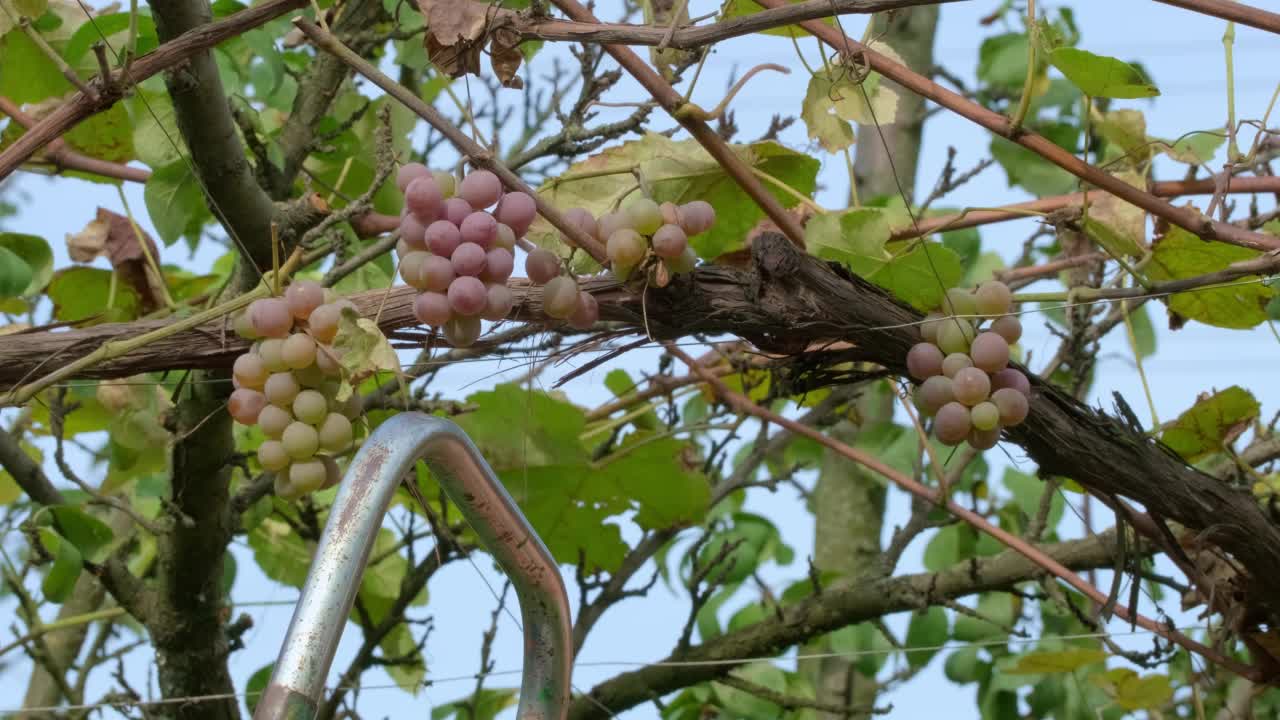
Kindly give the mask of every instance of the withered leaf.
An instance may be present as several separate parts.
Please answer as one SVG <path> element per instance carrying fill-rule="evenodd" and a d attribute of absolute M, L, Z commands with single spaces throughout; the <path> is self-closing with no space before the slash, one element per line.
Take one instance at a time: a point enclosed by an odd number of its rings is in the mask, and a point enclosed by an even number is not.
<path fill-rule="evenodd" d="M 143 311 L 148 312 L 161 306 L 157 283 L 162 281 L 150 271 L 149 263 L 139 239 L 146 243 L 147 250 L 158 265 L 160 256 L 154 240 L 140 228 L 136 229 L 128 217 L 99 207 L 96 218 L 77 233 L 65 235 L 69 256 L 74 262 L 87 263 L 100 256 L 105 256 L 121 279 L 136 291 L 141 301 Z"/>

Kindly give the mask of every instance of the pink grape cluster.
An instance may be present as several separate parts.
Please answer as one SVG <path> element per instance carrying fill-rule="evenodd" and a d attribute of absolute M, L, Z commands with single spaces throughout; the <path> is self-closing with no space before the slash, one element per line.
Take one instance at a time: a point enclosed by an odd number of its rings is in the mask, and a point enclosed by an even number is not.
<path fill-rule="evenodd" d="M 398 169 L 397 184 L 405 198 L 397 250 L 400 260 L 400 275 L 407 284 L 421 291 L 414 303 L 415 317 L 424 324 L 442 328 L 447 340 L 456 347 L 471 346 L 481 334 L 481 320 L 499 321 L 509 315 L 515 300 L 506 283 L 514 268 L 514 247 L 535 219 L 536 208 L 533 198 L 522 192 L 504 192 L 499 177 L 486 170 L 474 170 L 457 183 L 449 173 L 433 172 L 420 163 L 409 163 Z"/>
<path fill-rule="evenodd" d="M 925 341 L 912 346 L 907 356 L 908 373 L 921 383 L 915 391 L 916 406 L 926 415 L 934 417 L 934 432 L 939 441 L 953 446 L 965 440 L 975 449 L 984 450 L 996 446 L 1002 428 L 1019 425 L 1029 412 L 1030 382 L 1022 372 L 1008 366 L 1011 346 L 1021 338 L 1022 327 L 1018 317 L 1008 314 L 1012 304 L 1012 292 L 1004 283 L 992 281 L 982 284 L 974 292 L 956 287 L 945 294 L 944 307 L 948 312 L 931 312 L 920 329 Z M 985 329 L 981 315 L 991 319 Z"/>
<path fill-rule="evenodd" d="M 353 439 L 352 421 L 361 413 L 361 403 L 357 392 L 341 404 L 335 400 L 342 377 L 341 356 L 331 344 L 338 333 L 340 317 L 344 307 L 356 308 L 349 301 L 328 296 L 318 283 L 303 280 L 289 285 L 283 298 L 256 299 L 236 321 L 236 332 L 256 341 L 250 351 L 236 358 L 233 369 L 234 390 L 228 401 L 229 412 L 236 421 L 247 426 L 257 425 L 266 437 L 256 454 L 263 469 L 275 473 L 275 494 L 290 500 L 337 483 L 341 474 L 332 456 L 350 449 Z"/>

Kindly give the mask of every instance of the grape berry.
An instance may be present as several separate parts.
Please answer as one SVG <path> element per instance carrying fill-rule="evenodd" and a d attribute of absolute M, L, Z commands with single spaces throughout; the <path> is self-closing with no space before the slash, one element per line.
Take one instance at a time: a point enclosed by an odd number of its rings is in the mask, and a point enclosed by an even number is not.
<path fill-rule="evenodd" d="M 348 301 L 326 298 L 326 291 L 313 281 L 298 281 L 288 286 L 283 298 L 256 299 L 234 325 L 240 334 L 257 341 L 249 351 L 236 359 L 233 366 L 233 391 L 228 401 L 228 411 L 238 423 L 259 427 L 267 439 L 259 446 L 257 457 L 263 469 L 275 474 L 275 493 L 283 498 L 293 499 L 339 482 L 339 471 L 331 456 L 318 453 L 341 454 L 351 447 L 354 434 L 352 419 L 360 413 L 358 395 L 340 404 L 335 398 L 342 379 L 341 356 L 331 344 L 336 336 L 343 307 L 352 307 Z M 398 179 L 411 188 L 419 186 L 428 175 L 403 172 Z"/>
<path fill-rule="evenodd" d="M 1011 345 L 1021 337 L 1022 327 L 1016 315 L 1010 315 L 1013 294 L 1004 283 L 993 281 L 982 284 L 973 292 L 959 288 L 948 289 L 940 310 L 929 313 L 921 327 L 922 341 L 908 351 L 906 362 L 909 374 L 921 383 L 915 391 L 916 404 L 925 415 L 934 417 L 933 430 L 938 440 L 947 445 L 955 445 L 965 440 L 976 450 L 988 450 L 998 442 L 1001 429 L 1018 425 L 1028 416 L 1031 387 L 1029 380 L 1019 369 L 1009 367 Z M 958 317 L 979 315 L 992 318 L 987 328 L 980 328 L 983 317 Z"/>

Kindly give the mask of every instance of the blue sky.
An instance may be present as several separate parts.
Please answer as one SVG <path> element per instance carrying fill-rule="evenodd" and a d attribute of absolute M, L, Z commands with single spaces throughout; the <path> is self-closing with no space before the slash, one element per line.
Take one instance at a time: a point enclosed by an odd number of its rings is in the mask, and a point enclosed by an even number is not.
<path fill-rule="evenodd" d="M 1221 127 L 1226 119 L 1221 38 L 1225 23 L 1147 0 L 1070 2 L 1082 31 L 1082 47 L 1101 54 L 1141 59 L 1163 93 L 1156 101 L 1122 101 L 1118 105 L 1146 110 L 1149 134 L 1172 138 L 1190 130 Z M 1255 392 L 1267 417 L 1280 406 L 1280 392 L 1267 370 L 1275 365 L 1276 341 L 1266 328 L 1241 332 L 1191 325 L 1176 333 L 1164 329 L 1163 310 L 1155 305 L 1153 318 L 1159 331 L 1159 351 L 1145 366 L 1161 419 L 1170 419 L 1193 402 L 1197 393 L 1237 383 Z M 670 651 L 682 625 L 687 603 L 659 585 L 648 597 L 620 603 L 597 625 L 580 656 L 574 684 L 583 690 L 636 664 L 662 658 Z M 490 587 L 500 583 L 485 557 L 473 563 L 457 562 L 438 574 L 430 586 L 435 627 L 427 648 L 428 678 L 467 676 L 477 670 L 480 634 L 487 626 L 493 603 Z M 763 74 L 733 105 L 742 138 L 758 137 L 775 111 L 798 113 L 805 86 L 790 41 L 753 35 L 725 42 L 708 61 L 695 100 L 712 106 L 733 74 L 764 60 L 792 67 L 791 77 Z M 20 174 L 9 185 L 27 196 L 18 216 L 5 222 L 8 229 L 42 235 L 55 247 L 60 267 L 67 262 L 62 237 L 83 227 L 98 206 L 119 208 L 114 188 Z M 254 617 L 255 627 L 244 637 L 248 646 L 229 660 L 237 686 L 276 656 L 297 590 L 271 582 L 257 572 L 245 542 L 236 541 L 239 575 L 232 596 L 239 602 L 285 604 L 236 607 Z M 965 80 L 971 80 L 981 39 L 1002 29 L 981 27 L 976 21 L 1000 4 L 995 0 L 975 0 L 943 6 L 935 59 Z M 1274 65 L 1275 39 L 1259 31 L 1238 27 L 1236 51 L 1237 111 L 1241 118 L 1259 118 L 1279 78 Z M 927 193 L 940 171 L 948 144 L 958 149 L 957 167 L 969 167 L 988 155 L 989 134 L 964 120 L 943 113 L 931 120 L 925 135 L 918 187 Z M 904 691 L 883 699 L 896 707 L 892 717 L 916 717 L 945 707 L 952 718 L 976 717 L 972 687 L 954 687 L 941 674 L 942 655 Z M 784 490 L 774 495 L 759 490 L 747 507 L 770 515 L 801 560 L 791 567 L 767 569 L 765 577 L 784 582 L 804 575 L 803 558 L 812 552 L 812 522 L 795 495 Z M 398 689 L 365 689 L 358 707 L 366 717 L 405 716 L 470 692 L 471 680 L 436 684 L 412 698 Z M 1103 344 L 1093 402 L 1109 407 L 1112 390 L 1122 392 L 1145 419 L 1141 389 L 1125 343 L 1115 336 Z M 441 376 L 441 389 L 458 396 L 522 374 L 524 366 L 511 360 L 469 364 Z M 992 167 L 948 198 L 945 205 L 994 205 L 1028 199 L 1024 191 L 1008 189 L 1002 169 Z M 801 122 L 782 134 L 783 142 L 823 157 L 819 203 L 838 208 L 848 189 L 842 160 L 810 148 Z M 643 350 L 570 382 L 565 388 L 575 401 L 590 405 L 607 399 L 601 383 L 608 368 L 650 366 L 657 353 Z M 984 248 L 1011 257 L 1034 228 L 1029 220 L 984 229 Z M 511 617 L 503 617 L 494 651 L 498 671 L 520 669 L 521 639 Z M 1040 321 L 1030 317 L 1024 347 L 1040 358 L 1053 351 L 1054 341 Z M 136 688 L 156 688 L 148 659 L 140 657 L 129 663 L 128 673 Z M 359 645 L 359 633 L 349 627 L 330 676 L 336 678 Z M 218 253 L 202 251 L 193 261 L 179 245 L 163 250 L 165 262 L 203 264 Z M 905 498 L 892 491 L 887 527 L 904 517 Z M 640 88 L 626 81 L 607 100 L 641 100 Z M 908 552 L 900 572 L 917 571 L 924 544 L 918 541 Z M 4 684 L 26 682 L 24 664 L 7 670 Z M 656 718 L 653 706 L 641 706 L 619 716 L 629 718 Z M 852 16 L 842 22 L 851 36 L 860 36 L 864 21 Z M 707 0 L 692 0 L 691 14 L 709 13 L 717 6 Z M 144 208 L 140 186 L 128 188 L 131 207 Z M 1157 176 L 1176 180 L 1182 169 L 1158 165 Z M 393 685 L 380 671 L 365 675 L 366 683 Z M 494 686 L 518 686 L 515 674 L 491 679 Z M 1004 445 L 1013 463 L 1029 467 L 1015 447 Z M 1003 453 L 991 453 L 995 465 L 1011 462 Z M 598 14 L 607 19 L 615 2 L 606 2 Z M 546 374 L 543 381 L 553 382 L 567 367 Z M 811 59 L 817 53 L 811 41 L 802 48 Z M 658 116 L 656 128 L 670 127 L 670 119 Z M 1140 636 L 1129 642 L 1145 647 L 1149 639 Z M 905 618 L 895 617 L 890 625 L 900 627 Z"/>

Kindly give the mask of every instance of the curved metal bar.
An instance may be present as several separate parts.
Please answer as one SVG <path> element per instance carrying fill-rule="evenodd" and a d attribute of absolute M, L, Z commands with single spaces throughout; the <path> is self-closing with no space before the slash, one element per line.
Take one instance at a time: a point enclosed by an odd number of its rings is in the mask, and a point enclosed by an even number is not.
<path fill-rule="evenodd" d="M 387 420 L 372 433 L 352 461 L 337 494 L 269 684 L 255 709 L 254 720 L 308 719 L 315 716 L 340 636 L 345 626 L 382 519 L 401 479 L 421 458 L 512 581 L 520 601 L 525 641 L 523 677 L 517 717 L 521 720 L 563 720 L 568 708 L 572 654 L 570 612 L 564 584 L 553 558 L 468 437 L 452 421 L 407 411 Z"/>

